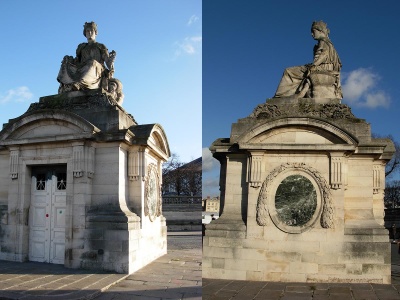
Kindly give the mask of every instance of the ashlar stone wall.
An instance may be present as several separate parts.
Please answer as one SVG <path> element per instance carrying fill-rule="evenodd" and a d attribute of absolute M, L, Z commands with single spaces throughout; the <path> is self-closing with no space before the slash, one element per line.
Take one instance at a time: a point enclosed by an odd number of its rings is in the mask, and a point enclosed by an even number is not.
<path fill-rule="evenodd" d="M 371 139 L 369 124 L 362 120 L 354 118 L 321 118 L 305 114 L 265 116 L 257 117 L 253 114 L 233 125 L 230 139 L 217 139 L 210 148 L 214 155 L 221 163 L 221 217 L 206 226 L 203 248 L 203 277 L 210 278 L 268 281 L 301 282 L 361 282 L 390 283 L 390 245 L 387 231 L 383 226 L 384 165 L 393 153 L 393 145 L 389 140 Z M 289 200 L 303 194 L 303 190 L 294 190 L 299 187 L 294 183 L 297 179 L 308 184 L 310 190 L 309 199 L 290 212 L 290 219 L 286 217 Z M 282 106 L 287 105 L 295 106 L 299 103 L 287 103 L 275 106 L 283 111 Z M 303 217 L 312 205 L 310 216 L 301 223 Z M 294 180 L 289 188 L 283 183 L 290 179 Z M 280 206 L 281 199 L 287 206 Z M 309 104 L 313 106 L 313 100 L 308 100 Z"/>
<path fill-rule="evenodd" d="M 63 263 L 66 267 L 108 270 L 123 273 L 132 273 L 167 252 L 167 233 L 161 205 L 162 163 L 168 159 L 169 148 L 165 133 L 159 124 L 138 125 L 121 107 L 110 104 L 106 94 L 75 95 L 73 91 L 69 98 L 65 94 L 41 98 L 40 102 L 32 104 L 28 112 L 6 124 L 0 134 L 0 165 L 4 171 L 0 175 L 0 259 L 23 262 L 32 258 L 32 252 L 44 244 L 33 244 L 34 236 L 40 233 L 32 229 L 36 220 L 43 223 L 43 230 L 54 230 L 54 235 L 50 239 L 61 239 L 63 253 L 57 257 L 56 263 Z M 44 208 L 53 204 L 53 200 L 46 202 L 37 210 L 32 207 L 32 200 L 35 196 L 35 180 L 34 170 L 39 167 L 43 169 L 64 168 L 66 172 L 65 207 L 57 211 L 63 221 L 61 230 L 55 230 L 56 217 L 52 211 Z M 98 127 L 93 123 L 96 119 L 90 111 L 98 113 Z M 45 258 L 35 258 L 36 261 L 53 262 Z M 55 250 L 46 246 L 43 252 Z M 56 243 L 50 247 L 61 247 Z M 41 195 L 45 195 L 47 190 L 43 190 Z"/>

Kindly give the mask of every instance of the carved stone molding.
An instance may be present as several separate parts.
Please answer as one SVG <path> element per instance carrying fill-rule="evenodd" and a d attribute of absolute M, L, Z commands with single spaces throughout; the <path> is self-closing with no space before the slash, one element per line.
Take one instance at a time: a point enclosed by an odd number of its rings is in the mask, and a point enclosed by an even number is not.
<path fill-rule="evenodd" d="M 87 177 L 89 178 L 93 178 L 94 174 L 95 158 L 95 149 L 93 146 L 89 146 L 87 150 L 88 156 L 87 173 Z"/>
<path fill-rule="evenodd" d="M 287 101 L 283 102 L 278 102 L 273 99 L 268 99 L 266 103 L 259 104 L 249 116 L 250 118 L 265 119 L 271 119 L 279 117 L 288 117 L 292 116 L 303 117 L 309 116 L 335 120 L 344 120 L 342 119 L 353 120 L 357 118 L 352 113 L 350 107 L 344 104 L 338 103 L 327 103 L 323 104 L 317 103 L 311 99 L 299 99 L 294 102 Z"/>
<path fill-rule="evenodd" d="M 17 179 L 18 177 L 19 158 L 19 149 L 10 149 L 10 175 L 12 179 Z"/>
<path fill-rule="evenodd" d="M 330 184 L 332 189 L 341 189 L 345 183 L 344 176 L 345 178 L 345 165 L 344 160 L 343 153 L 331 153 L 330 156 Z"/>
<path fill-rule="evenodd" d="M 263 226 L 268 225 L 270 217 L 269 215 L 268 196 L 269 189 L 271 184 L 279 174 L 285 171 L 291 171 L 300 170 L 312 176 L 315 180 L 321 192 L 322 202 L 322 212 L 320 220 L 320 223 L 323 228 L 334 228 L 334 211 L 330 189 L 328 184 L 324 177 L 315 169 L 303 163 L 287 163 L 281 165 L 273 170 L 267 177 L 263 183 L 260 192 L 257 203 L 256 218 L 258 225 Z"/>
<path fill-rule="evenodd" d="M 84 172 L 84 145 L 82 144 L 80 145 L 74 145 L 73 148 L 73 176 L 76 178 L 82 177 Z"/>
<path fill-rule="evenodd" d="M 248 181 L 251 187 L 255 188 L 259 188 L 261 185 L 261 171 L 262 163 L 263 153 L 251 153 L 248 160 Z"/>
<path fill-rule="evenodd" d="M 384 170 L 384 165 L 381 163 L 374 163 L 373 168 L 373 194 L 378 194 L 380 190 L 383 190 L 384 188 L 384 177 L 385 179 Z"/>
<path fill-rule="evenodd" d="M 144 180 L 145 174 L 145 164 L 146 166 L 145 151 L 143 150 L 131 150 L 133 151 L 129 151 L 128 158 L 128 176 L 130 181 L 138 180 L 141 176 L 142 180 Z"/>
<path fill-rule="evenodd" d="M 282 113 L 277 105 L 272 105 L 265 103 L 261 104 L 259 104 L 253 111 L 250 115 L 249 117 L 260 118 L 267 118 L 265 119 L 275 118 L 280 116 L 284 113 Z"/>
<path fill-rule="evenodd" d="M 161 195 L 161 191 L 160 180 L 157 166 L 154 164 L 149 164 L 145 181 L 145 197 L 144 210 L 145 216 L 149 216 L 150 221 L 154 221 L 156 217 L 160 216 L 162 208 L 161 205 L 162 200 Z"/>

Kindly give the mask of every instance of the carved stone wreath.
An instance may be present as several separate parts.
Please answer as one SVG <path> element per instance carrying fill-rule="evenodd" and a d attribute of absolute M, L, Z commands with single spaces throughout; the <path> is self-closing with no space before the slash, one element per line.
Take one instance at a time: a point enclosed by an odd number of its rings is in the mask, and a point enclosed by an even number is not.
<path fill-rule="evenodd" d="M 322 210 L 321 218 L 320 219 L 320 223 L 323 228 L 334 228 L 334 208 L 333 208 L 331 192 L 328 184 L 326 181 L 318 171 L 311 167 L 307 166 L 303 163 L 286 163 L 274 169 L 267 177 L 263 183 L 260 192 L 257 203 L 256 218 L 258 225 L 263 226 L 269 225 L 268 224 L 270 217 L 267 198 L 268 196 L 268 189 L 271 182 L 282 172 L 288 170 L 301 170 L 309 174 L 314 178 L 318 185 L 321 192 Z"/>
<path fill-rule="evenodd" d="M 257 106 L 249 116 L 250 118 L 265 119 L 270 119 L 280 117 L 291 117 L 289 116 L 306 117 L 313 116 L 327 119 L 338 120 L 342 119 L 353 120 L 358 119 L 353 114 L 350 107 L 344 104 L 338 103 L 332 103 L 318 104 L 307 99 L 299 99 L 296 103 L 283 102 L 278 104 L 275 102 L 268 101 Z"/>
<path fill-rule="evenodd" d="M 160 182 L 156 164 L 149 164 L 146 178 L 145 187 L 145 193 L 144 210 L 145 216 L 149 216 L 150 221 L 154 221 L 156 217 L 160 216 L 162 208 L 161 207 L 161 195 Z"/>

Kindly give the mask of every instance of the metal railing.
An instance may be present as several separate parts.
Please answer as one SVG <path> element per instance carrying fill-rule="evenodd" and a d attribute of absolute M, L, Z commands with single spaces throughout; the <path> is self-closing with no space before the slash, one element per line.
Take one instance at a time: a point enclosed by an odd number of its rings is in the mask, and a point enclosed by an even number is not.
<path fill-rule="evenodd" d="M 164 211 L 171 210 L 184 209 L 201 210 L 202 206 L 202 197 L 200 196 L 162 196 L 162 201 L 163 209 Z"/>

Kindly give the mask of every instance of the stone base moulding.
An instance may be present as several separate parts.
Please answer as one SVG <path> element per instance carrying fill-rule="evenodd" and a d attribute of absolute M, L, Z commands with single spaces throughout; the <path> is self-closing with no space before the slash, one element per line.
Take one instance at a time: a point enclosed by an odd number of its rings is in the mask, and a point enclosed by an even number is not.
<path fill-rule="evenodd" d="M 221 209 L 219 218 L 207 225 L 203 242 L 203 277 L 224 279 L 295 282 L 325 282 L 390 283 L 390 245 L 387 232 L 383 226 L 383 206 L 384 168 L 394 153 L 393 142 L 387 139 L 375 139 L 371 137 L 370 125 L 352 114 L 350 108 L 340 103 L 340 99 L 316 99 L 274 98 L 256 107 L 251 115 L 233 124 L 230 137 L 218 139 L 209 147 L 213 155 L 221 164 L 220 188 Z"/>
<path fill-rule="evenodd" d="M 10 176 L 0 176 L 0 260 L 23 261 L 28 260 L 60 264 L 72 268 L 98 269 L 122 273 L 132 273 L 167 252 L 167 228 L 161 205 L 162 164 L 170 155 L 169 145 L 163 128 L 158 124 L 138 125 L 132 116 L 110 99 L 108 93 L 101 90 L 64 93 L 40 98 L 39 103 L 33 103 L 25 114 L 9 121 L 0 133 L 0 167 L 9 169 Z"/>

